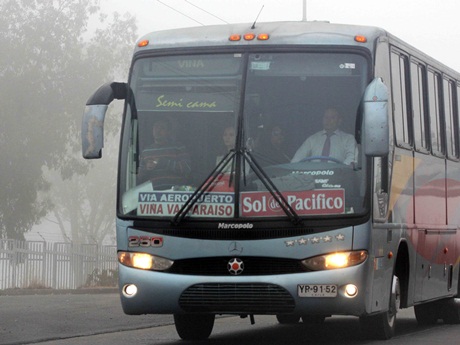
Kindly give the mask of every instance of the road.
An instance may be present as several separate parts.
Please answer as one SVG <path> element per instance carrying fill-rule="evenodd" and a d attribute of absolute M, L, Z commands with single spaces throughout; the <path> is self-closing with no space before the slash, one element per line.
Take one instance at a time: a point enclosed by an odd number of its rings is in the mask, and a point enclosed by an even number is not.
<path fill-rule="evenodd" d="M 0 296 L 0 344 L 81 345 L 85 344 L 100 345 L 123 345 L 127 344 L 144 345 L 169 345 L 188 344 L 177 337 L 171 316 L 156 315 L 146 316 L 127 316 L 122 313 L 118 295 L 113 293 L 89 294 Z M 255 316 L 256 325 L 251 325 L 248 319 L 232 316 L 217 318 L 210 340 L 200 343 L 208 345 L 250 345 L 267 344 L 272 345 L 321 344 L 360 345 L 365 344 L 416 345 L 456 344 L 460 338 L 460 325 L 445 325 L 441 323 L 433 327 L 423 328 L 418 327 L 413 312 L 413 308 L 400 311 L 399 315 L 397 336 L 388 341 L 374 341 L 363 339 L 360 334 L 358 319 L 353 317 L 338 317 L 328 318 L 324 325 L 312 327 L 301 325 L 279 325 L 274 316 Z"/>

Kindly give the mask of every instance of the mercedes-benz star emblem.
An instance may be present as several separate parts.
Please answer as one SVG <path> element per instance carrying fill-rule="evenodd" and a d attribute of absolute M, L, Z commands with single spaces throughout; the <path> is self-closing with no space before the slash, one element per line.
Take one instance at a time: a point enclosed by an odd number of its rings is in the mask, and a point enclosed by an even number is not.
<path fill-rule="evenodd" d="M 243 272 L 244 268 L 244 264 L 242 260 L 238 258 L 234 258 L 228 261 L 227 267 L 230 274 L 235 275 L 239 275 Z"/>
<path fill-rule="evenodd" d="M 230 255 L 241 255 L 243 249 L 242 245 L 238 242 L 231 242 L 228 247 L 228 252 L 229 250 Z"/>

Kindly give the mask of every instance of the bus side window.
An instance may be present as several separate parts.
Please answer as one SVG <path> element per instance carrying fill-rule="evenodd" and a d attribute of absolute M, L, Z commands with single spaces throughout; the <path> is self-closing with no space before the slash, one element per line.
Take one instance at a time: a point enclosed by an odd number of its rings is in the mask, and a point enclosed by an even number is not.
<path fill-rule="evenodd" d="M 440 74 L 432 70 L 428 70 L 428 88 L 429 110 L 430 125 L 431 137 L 431 149 L 433 154 L 439 156 L 443 156 L 444 151 L 442 143 L 443 141 L 443 127 L 441 121 L 441 113 L 440 86 Z"/>
<path fill-rule="evenodd" d="M 454 130 L 457 148 L 457 157 L 459 157 L 460 159 L 460 118 L 459 120 L 460 114 L 460 84 L 457 84 L 456 89 L 456 98 L 454 104 L 455 104 L 454 109 L 454 122 L 456 122 L 456 124 Z"/>
<path fill-rule="evenodd" d="M 444 109 L 445 119 L 446 150 L 447 157 L 453 159 L 458 159 L 458 122 L 457 113 L 455 110 L 455 85 L 452 80 L 444 79 L 443 82 Z"/>
<path fill-rule="evenodd" d="M 414 140 L 414 144 L 417 151 L 428 153 L 429 145 L 429 131 L 427 130 L 426 101 L 424 97 L 426 94 L 426 71 L 425 66 L 415 61 L 411 61 L 411 74 L 412 112 L 413 120 Z"/>
<path fill-rule="evenodd" d="M 398 52 L 392 51 L 391 56 L 391 72 L 392 86 L 393 112 L 396 135 L 396 141 L 399 146 L 410 147 L 411 142 L 408 112 L 408 88 L 407 75 L 408 77 L 407 64 L 408 60 L 406 56 Z"/>
<path fill-rule="evenodd" d="M 389 183 L 388 185 L 389 177 L 389 172 L 388 155 L 383 157 L 378 157 L 374 158 L 374 178 L 375 182 L 374 189 L 374 205 L 373 209 L 374 219 L 379 222 L 384 222 L 388 214 L 389 190 Z"/>

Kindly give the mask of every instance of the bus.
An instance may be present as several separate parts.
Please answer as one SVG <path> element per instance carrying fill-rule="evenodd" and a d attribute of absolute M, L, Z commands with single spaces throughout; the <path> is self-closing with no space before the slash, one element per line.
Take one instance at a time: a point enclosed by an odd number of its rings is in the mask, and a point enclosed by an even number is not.
<path fill-rule="evenodd" d="M 460 323 L 459 294 L 460 155 L 459 132 L 460 74 L 449 68 L 382 29 L 373 27 L 301 21 L 207 26 L 152 32 L 136 42 L 128 82 L 110 82 L 100 87 L 87 101 L 82 124 L 82 147 L 84 159 L 102 157 L 104 119 L 109 104 L 116 99 L 124 100 L 119 156 L 116 229 L 121 303 L 125 314 L 173 314 L 178 335 L 186 341 L 209 338 L 217 315 L 238 315 L 254 322 L 254 315 L 273 315 L 281 324 L 319 324 L 332 315 L 356 315 L 366 336 L 386 340 L 395 334 L 397 311 L 413 306 L 418 323 L 426 325 L 441 321 L 451 324 Z M 347 160 L 336 155 L 306 149 L 312 135 L 326 131 L 326 112 L 334 112 L 336 151 L 352 150 Z"/>

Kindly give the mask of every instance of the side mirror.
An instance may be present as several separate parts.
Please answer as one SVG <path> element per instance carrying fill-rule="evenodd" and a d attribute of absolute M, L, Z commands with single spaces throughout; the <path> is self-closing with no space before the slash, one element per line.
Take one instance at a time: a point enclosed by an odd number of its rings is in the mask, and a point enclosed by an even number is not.
<path fill-rule="evenodd" d="M 82 137 L 82 154 L 85 159 L 97 159 L 102 157 L 104 122 L 105 116 L 108 106 L 109 105 L 90 105 L 85 107 L 83 118 L 81 135 Z"/>
<path fill-rule="evenodd" d="M 114 99 L 126 99 L 127 89 L 127 83 L 114 83 L 103 84 L 89 99 L 87 102 L 83 117 L 81 134 L 82 142 L 82 154 L 85 159 L 97 159 L 102 157 L 104 121 L 108 106 Z"/>
<path fill-rule="evenodd" d="M 389 154 L 389 130 L 388 107 L 388 90 L 381 78 L 376 78 L 367 86 L 362 100 L 363 108 L 362 140 L 361 142 L 366 156 L 380 157 Z"/>

